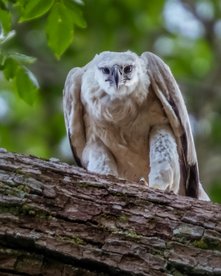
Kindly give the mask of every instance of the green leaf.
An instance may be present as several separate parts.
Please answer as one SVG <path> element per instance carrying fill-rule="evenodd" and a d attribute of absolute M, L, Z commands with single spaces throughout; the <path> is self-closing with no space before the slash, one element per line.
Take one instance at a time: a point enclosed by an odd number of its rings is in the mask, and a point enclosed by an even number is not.
<path fill-rule="evenodd" d="M 87 26 L 87 24 L 83 17 L 82 12 L 79 8 L 75 7 L 76 8 L 71 10 L 73 18 L 72 18 L 74 23 L 79 27 L 84 28 L 88 27 Z"/>
<path fill-rule="evenodd" d="M 87 24 L 84 18 L 83 19 L 83 15 L 81 9 L 77 6 L 75 2 L 77 1 L 69 0 L 64 0 L 65 5 L 66 5 L 69 10 L 69 11 L 71 14 L 72 19 L 74 24 L 78 26 L 78 27 L 85 28 L 87 27 Z"/>
<path fill-rule="evenodd" d="M 19 53 L 12 53 L 8 55 L 10 56 L 8 57 L 10 57 L 18 62 L 25 64 L 31 64 L 35 62 L 36 60 L 36 58 L 34 57 L 29 56 Z"/>
<path fill-rule="evenodd" d="M 73 39 L 73 33 L 74 35 L 72 16 L 71 11 L 62 3 L 57 2 L 53 7 L 48 17 L 46 25 L 46 31 L 48 39 L 48 44 L 55 54 L 55 56 L 59 59 L 60 57 L 69 46 L 71 43 Z"/>
<path fill-rule="evenodd" d="M 0 9 L 0 22 L 3 29 L 3 32 L 4 34 L 9 32 L 11 29 L 11 25 L 12 21 L 11 19 L 11 15 L 8 11 Z"/>
<path fill-rule="evenodd" d="M 70 0 L 80 5 L 84 5 L 84 2 L 81 0 Z"/>
<path fill-rule="evenodd" d="M 17 91 L 20 97 L 27 103 L 32 105 L 33 104 L 35 99 L 36 99 L 37 93 L 39 86 L 37 81 L 35 77 L 32 73 L 31 71 L 24 67 L 19 67 L 16 74 L 16 85 Z"/>
<path fill-rule="evenodd" d="M 49 9 L 53 6 L 54 0 L 29 0 L 22 8 L 22 15 L 19 21 L 20 22 L 22 22 L 34 19 L 40 17 L 50 10 Z"/>
<path fill-rule="evenodd" d="M 1 71 L 4 66 L 7 56 L 0 50 L 0 67 Z"/>
<path fill-rule="evenodd" d="M 10 40 L 15 36 L 16 32 L 13 30 L 11 31 L 5 35 L 2 33 L 0 33 L 0 45 L 6 44 L 5 43 L 9 40 Z"/>
<path fill-rule="evenodd" d="M 14 78 L 16 74 L 16 72 L 18 68 L 18 63 L 14 60 L 10 58 L 7 58 L 4 65 L 4 75 L 7 80 L 10 80 Z"/>

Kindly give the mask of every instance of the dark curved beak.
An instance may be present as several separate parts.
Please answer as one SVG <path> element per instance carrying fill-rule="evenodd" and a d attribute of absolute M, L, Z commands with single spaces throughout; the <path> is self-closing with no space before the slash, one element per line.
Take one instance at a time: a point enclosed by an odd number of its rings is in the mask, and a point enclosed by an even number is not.
<path fill-rule="evenodd" d="M 117 89 L 118 87 L 119 89 L 119 81 L 120 75 L 118 66 L 114 66 L 112 69 L 111 74 L 111 78 Z"/>

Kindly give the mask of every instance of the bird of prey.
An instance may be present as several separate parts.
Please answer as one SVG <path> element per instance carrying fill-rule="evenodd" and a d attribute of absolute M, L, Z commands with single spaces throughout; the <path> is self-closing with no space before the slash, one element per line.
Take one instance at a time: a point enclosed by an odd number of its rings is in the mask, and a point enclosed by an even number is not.
<path fill-rule="evenodd" d="M 157 56 L 149 52 L 145 52 L 140 56 L 130 51 L 122 52 L 114 52 L 106 51 L 97 55 L 86 66 L 73 68 L 69 73 L 65 83 L 63 99 L 64 114 L 67 133 L 76 163 L 89 171 L 101 174 L 110 174 L 136 182 L 143 178 L 149 187 L 204 200 L 210 200 L 200 182 L 196 152 L 187 111 L 181 92 L 168 66 Z"/>

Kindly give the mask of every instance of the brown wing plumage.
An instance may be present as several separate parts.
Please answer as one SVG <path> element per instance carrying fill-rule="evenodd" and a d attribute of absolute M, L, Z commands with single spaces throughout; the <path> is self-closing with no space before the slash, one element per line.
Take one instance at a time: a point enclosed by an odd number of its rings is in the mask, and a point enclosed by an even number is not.
<path fill-rule="evenodd" d="M 64 89 L 63 94 L 63 106 L 65 122 L 67 134 L 68 135 L 72 151 L 77 165 L 81 166 L 81 157 L 83 149 L 85 146 L 85 127 L 83 117 L 84 110 L 83 106 L 81 102 L 81 81 L 83 73 L 83 68 L 73 68 L 69 73 L 66 80 Z"/>
<path fill-rule="evenodd" d="M 146 61 L 147 67 L 147 72 L 149 76 L 151 83 L 150 89 L 152 89 L 161 102 L 165 112 L 168 118 L 177 140 L 178 145 L 180 152 L 181 170 L 182 174 L 181 178 L 183 182 L 185 189 L 186 195 L 196 198 L 199 198 L 199 188 L 201 193 L 202 191 L 201 184 L 199 178 L 199 173 L 195 147 L 190 124 L 188 115 L 187 111 L 182 95 L 176 82 L 168 66 L 158 57 L 152 53 L 146 52 L 141 55 L 141 58 Z"/>

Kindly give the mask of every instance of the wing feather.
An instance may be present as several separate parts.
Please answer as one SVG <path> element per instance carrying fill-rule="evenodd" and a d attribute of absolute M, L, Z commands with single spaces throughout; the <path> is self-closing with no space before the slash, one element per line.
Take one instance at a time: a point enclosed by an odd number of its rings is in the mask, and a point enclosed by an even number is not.
<path fill-rule="evenodd" d="M 186 191 L 186 195 L 196 198 L 198 198 L 201 190 L 202 192 L 201 182 L 200 184 L 198 165 L 195 147 L 190 124 L 188 114 L 182 95 L 178 86 L 168 66 L 157 56 L 150 52 L 146 52 L 141 55 L 141 57 L 147 65 L 147 72 L 149 76 L 151 84 L 151 88 L 154 92 L 161 102 L 165 112 L 168 118 L 175 135 L 178 141 L 178 146 L 181 150 L 181 165 L 183 183 Z"/>
<path fill-rule="evenodd" d="M 66 80 L 63 92 L 63 106 L 65 122 L 66 129 L 69 139 L 72 151 L 77 165 L 82 166 L 81 161 L 82 152 L 85 146 L 85 128 L 83 116 L 84 114 L 84 109 L 81 100 L 81 82 L 82 76 L 84 72 L 83 68 L 73 68 L 69 73 Z"/>

